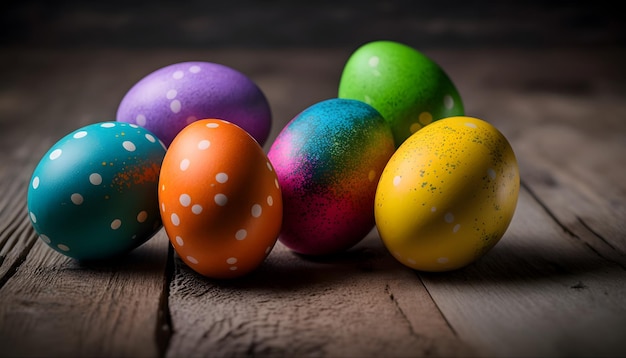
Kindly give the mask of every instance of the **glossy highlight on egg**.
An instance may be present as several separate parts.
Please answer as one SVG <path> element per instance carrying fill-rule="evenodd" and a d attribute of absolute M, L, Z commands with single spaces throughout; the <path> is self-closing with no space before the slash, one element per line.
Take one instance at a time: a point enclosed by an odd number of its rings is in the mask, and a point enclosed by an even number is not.
<path fill-rule="evenodd" d="M 442 119 L 427 126 L 407 139 L 397 150 L 387 164 L 381 176 L 375 199 L 375 215 L 377 228 L 383 242 L 393 256 L 401 263 L 416 270 L 429 271 L 448 271 L 461 268 L 479 259 L 500 241 L 513 217 L 517 203 L 520 185 L 519 167 L 513 150 L 508 141 L 500 131 L 488 122 L 473 117 L 457 116 Z"/>
<path fill-rule="evenodd" d="M 33 173 L 28 190 L 27 202 L 30 221 L 41 239 L 51 248 L 64 255 L 80 260 L 94 260 L 107 259 L 125 254 L 144 243 L 161 228 L 161 219 L 158 208 L 157 187 L 161 164 L 166 151 L 164 145 L 152 132 L 133 124 L 110 121 L 91 124 L 73 131 L 54 144 L 42 158 Z"/>
<path fill-rule="evenodd" d="M 155 134 L 168 146 L 176 135 L 187 125 L 199 119 L 212 118 L 224 119 L 236 124 L 248 132 L 262 145 L 267 140 L 271 127 L 271 109 L 263 92 L 251 79 L 242 73 L 228 66 L 216 63 L 200 61 L 190 61 L 168 65 L 149 74 L 133 85 L 120 102 L 117 112 L 117 121 L 137 124 L 150 130 Z"/>
<path fill-rule="evenodd" d="M 164 227 L 171 243 L 179 257 L 194 271 L 206 277 L 221 279 L 240 277 L 254 271 L 264 260 L 271 251 L 277 240 L 281 225 L 283 210 L 281 190 L 275 171 L 259 143 L 248 133 L 240 127 L 230 122 L 217 119 L 201 119 L 184 128 L 173 140 L 164 158 L 159 183 L 158 198 Z"/>
<path fill-rule="evenodd" d="M 380 114 L 375 109 L 363 102 L 355 100 L 333 98 L 314 104 L 300 113 L 283 128 L 269 150 L 268 157 L 274 166 L 283 192 L 284 214 L 280 242 L 295 252 L 308 255 L 321 255 L 341 252 L 358 243 L 374 226 L 373 204 L 377 182 L 384 167 L 394 150 L 393 136 L 389 127 Z"/>

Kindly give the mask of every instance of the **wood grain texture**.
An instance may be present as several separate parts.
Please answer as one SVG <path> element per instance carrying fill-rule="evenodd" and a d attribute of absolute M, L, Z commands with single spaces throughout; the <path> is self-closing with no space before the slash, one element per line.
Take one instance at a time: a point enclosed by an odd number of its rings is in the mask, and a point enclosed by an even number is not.
<path fill-rule="evenodd" d="M 164 277 L 168 248 L 168 240 L 161 232 L 154 238 L 121 260 L 91 263 L 79 263 L 56 253 L 40 240 L 36 242 L 31 251 L 15 273 L 0 290 L 0 356 L 6 357 L 27 356 L 52 356 L 153 357 L 158 355 L 157 335 L 159 326 L 159 306 L 165 283 Z"/>
<path fill-rule="evenodd" d="M 624 352 L 624 329 L 626 325 L 626 287 L 624 283 L 626 273 L 621 266 L 601 257 L 583 242 L 575 239 L 547 216 L 545 210 L 524 190 L 521 194 L 517 212 L 509 229 L 499 244 L 485 257 L 466 269 L 448 274 L 420 274 L 433 298 L 461 338 L 487 348 L 486 355 L 499 357 L 552 356 L 586 357 L 593 356 L 618 356 Z"/>
<path fill-rule="evenodd" d="M 212 354 L 219 356 L 317 356 L 334 357 L 353 356 L 364 357 L 397 356 L 461 356 L 471 352 L 471 347 L 460 341 L 442 317 L 418 278 L 412 271 L 398 264 L 384 249 L 376 234 L 373 230 L 364 241 L 344 254 L 320 259 L 307 258 L 291 252 L 279 243 L 263 266 L 252 275 L 232 282 L 211 281 L 194 274 L 180 260 L 176 260 L 176 272 L 170 291 L 170 306 L 174 331 L 168 355 L 172 356 Z"/>
<path fill-rule="evenodd" d="M 540 357 L 625 356 L 626 352 L 626 174 L 623 157 L 626 152 L 626 72 L 622 69 L 626 56 L 624 49 L 544 49 L 540 51 L 503 49 L 461 50 L 434 49 L 425 52 L 445 68 L 464 98 L 467 114 L 490 121 L 508 137 L 519 161 L 523 185 L 514 219 L 500 243 L 478 262 L 455 272 L 432 274 L 413 271 L 392 260 L 374 229 L 363 242 L 342 255 L 313 259 L 294 254 L 279 243 L 261 267 L 247 277 L 231 281 L 210 280 L 193 273 L 173 252 L 164 231 L 121 261 L 84 265 L 57 254 L 38 239 L 30 226 L 26 210 L 26 191 L 34 166 L 53 143 L 77 127 L 114 118 L 119 100 L 136 81 L 155 69 L 177 61 L 202 60 L 227 64 L 249 75 L 263 89 L 272 106 L 274 125 L 266 149 L 285 123 L 304 108 L 335 95 L 340 72 L 352 48 L 220 49 L 179 49 L 131 50 L 115 49 L 61 50 L 24 48 L 0 52 L 0 259 L 0 357 L 35 356 L 169 357 L 202 356 L 367 357 L 381 356 Z"/>

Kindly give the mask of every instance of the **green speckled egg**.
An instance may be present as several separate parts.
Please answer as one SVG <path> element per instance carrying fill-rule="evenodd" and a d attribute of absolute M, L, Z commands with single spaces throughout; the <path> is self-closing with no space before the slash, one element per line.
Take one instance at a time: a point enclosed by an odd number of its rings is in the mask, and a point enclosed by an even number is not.
<path fill-rule="evenodd" d="M 406 140 L 410 135 L 432 122 L 445 117 L 464 115 L 464 107 L 458 91 L 452 81 L 440 66 L 432 60 L 412 47 L 394 41 L 375 41 L 363 45 L 350 56 L 342 72 L 337 97 L 359 100 L 369 104 L 379 111 L 392 128 L 396 147 Z"/>

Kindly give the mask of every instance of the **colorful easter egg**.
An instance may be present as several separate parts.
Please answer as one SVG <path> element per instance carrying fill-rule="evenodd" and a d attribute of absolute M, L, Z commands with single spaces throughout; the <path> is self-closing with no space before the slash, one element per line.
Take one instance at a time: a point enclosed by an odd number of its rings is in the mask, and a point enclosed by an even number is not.
<path fill-rule="evenodd" d="M 511 145 L 499 130 L 485 121 L 471 117 L 459 116 L 442 119 L 427 126 L 407 139 L 397 150 L 387 164 L 381 176 L 375 199 L 375 218 L 380 237 L 393 256 L 403 264 L 416 270 L 431 271 L 447 271 L 464 267 L 481 257 L 500 241 L 512 219 L 516 207 L 520 185 L 519 167 Z"/>
<path fill-rule="evenodd" d="M 110 121 L 92 124 L 73 131 L 55 143 L 42 158 L 33 173 L 28 190 L 27 202 L 31 223 L 41 239 L 53 249 L 62 254 L 80 260 L 106 259 L 124 254 L 143 244 L 161 228 L 161 218 L 158 208 L 157 187 L 161 164 L 165 153 L 165 147 L 150 131 L 133 124 Z"/>
<path fill-rule="evenodd" d="M 149 129 L 168 146 L 176 135 L 187 125 L 199 119 L 216 118 L 227 120 L 249 132 L 262 146 L 267 139 L 271 128 L 271 112 L 269 104 L 261 89 L 248 77 L 235 69 L 216 63 L 196 61 L 172 64 L 154 71 L 140 80 L 126 93 L 118 107 L 117 121 L 136 124 Z"/>
<path fill-rule="evenodd" d="M 374 41 L 362 45 L 350 56 L 344 67 L 339 84 L 338 97 L 360 100 L 369 104 L 379 111 L 392 128 L 396 146 L 397 147 L 412 134 L 432 122 L 442 118 L 464 114 L 464 108 L 458 90 L 443 69 L 436 62 L 417 50 L 404 44 L 392 41 Z"/>
<path fill-rule="evenodd" d="M 165 230 L 177 254 L 191 269 L 206 277 L 224 279 L 242 276 L 255 270 L 271 251 L 277 240 L 281 225 L 283 209 L 281 192 L 275 171 L 262 148 L 251 135 L 233 123 L 216 119 L 201 119 L 184 128 L 173 140 L 163 161 L 160 179 L 158 196 Z"/>
<path fill-rule="evenodd" d="M 268 157 L 274 166 L 282 189 L 284 212 L 280 242 L 295 252 L 311 255 L 331 254 L 346 250 L 360 241 L 374 227 L 374 197 L 379 177 L 384 167 L 394 150 L 393 138 L 389 127 L 380 114 L 368 104 L 355 100 L 333 98 L 314 104 L 300 113 L 283 128 L 269 150 Z"/>

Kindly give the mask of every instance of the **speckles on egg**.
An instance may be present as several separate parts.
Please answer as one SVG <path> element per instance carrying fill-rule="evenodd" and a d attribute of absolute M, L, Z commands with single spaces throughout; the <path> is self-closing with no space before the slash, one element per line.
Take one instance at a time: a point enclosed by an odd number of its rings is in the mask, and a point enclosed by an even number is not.
<path fill-rule="evenodd" d="M 205 276 L 215 278 L 230 278 L 245 275 L 259 266 L 276 242 L 282 220 L 282 198 L 280 189 L 276 185 L 276 174 L 259 144 L 241 128 L 230 122 L 216 119 L 203 119 L 189 125 L 174 139 L 164 159 L 160 181 L 159 199 L 163 215 L 171 219 L 164 221 L 166 232 L 178 254 L 193 270 Z"/>
<path fill-rule="evenodd" d="M 459 93 L 450 79 L 440 66 L 419 51 L 400 43 L 389 41 L 374 41 L 361 46 L 350 56 L 343 70 L 338 90 L 338 97 L 360 100 L 376 108 L 390 125 L 394 135 L 396 146 L 400 145 L 409 136 L 432 122 L 446 117 L 465 114 Z"/>
<path fill-rule="evenodd" d="M 227 66 L 208 62 L 182 62 L 163 67 L 149 74 L 136 83 L 126 94 L 118 107 L 117 121 L 131 123 L 147 128 L 168 146 L 176 135 L 187 125 L 203 118 L 217 118 L 226 119 L 238 125 L 251 134 L 262 145 L 269 134 L 271 123 L 271 113 L 268 102 L 260 88 L 245 75 Z"/>
<path fill-rule="evenodd" d="M 161 226 L 157 203 L 156 188 L 160 167 L 165 151 L 160 143 L 144 140 L 151 134 L 145 129 L 125 123 L 103 122 L 83 127 L 63 137 L 43 157 L 33 173 L 27 199 L 31 222 L 42 240 L 52 248 L 63 254 L 80 260 L 103 259 L 126 253 L 150 238 Z"/>
<path fill-rule="evenodd" d="M 300 253 L 314 255 L 335 253 L 351 247 L 363 238 L 373 227 L 373 197 L 380 173 L 394 149 L 393 138 L 390 129 L 378 112 L 364 102 L 346 99 L 331 99 L 317 103 L 303 111 L 284 127 L 267 154 L 278 176 L 285 208 L 283 227 L 279 240 L 289 248 Z"/>
<path fill-rule="evenodd" d="M 398 149 L 386 165 L 377 188 L 375 211 L 377 227 L 382 240 L 391 251 L 411 258 L 415 262 L 410 262 L 395 255 L 401 262 L 415 269 L 429 271 L 445 271 L 462 267 L 479 258 L 498 242 L 506 230 L 515 210 L 519 188 L 519 170 L 513 150 L 507 140 L 495 127 L 484 121 L 469 117 L 449 117 L 432 123 L 409 138 Z"/>

